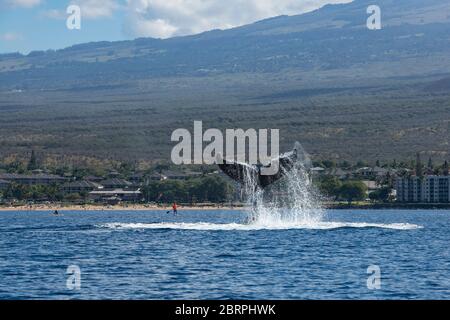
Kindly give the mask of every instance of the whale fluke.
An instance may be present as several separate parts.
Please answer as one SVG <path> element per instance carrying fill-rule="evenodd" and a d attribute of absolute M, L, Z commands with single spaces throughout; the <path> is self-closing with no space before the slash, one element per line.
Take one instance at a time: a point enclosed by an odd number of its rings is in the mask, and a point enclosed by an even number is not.
<path fill-rule="evenodd" d="M 297 142 L 293 150 L 278 157 L 278 158 L 271 160 L 271 164 L 266 166 L 260 165 L 251 165 L 234 161 L 224 161 L 219 154 L 218 157 L 217 162 L 220 169 L 228 176 L 241 184 L 245 184 L 247 178 L 257 182 L 256 183 L 258 188 L 263 189 L 284 177 L 288 172 L 292 170 L 294 166 L 297 162 L 301 162 L 306 167 L 310 167 L 310 161 L 308 156 L 304 151 L 300 144 Z M 279 169 L 276 174 L 266 175 L 261 174 L 261 169 L 266 167 L 267 168 L 271 167 L 275 161 L 278 161 Z"/>

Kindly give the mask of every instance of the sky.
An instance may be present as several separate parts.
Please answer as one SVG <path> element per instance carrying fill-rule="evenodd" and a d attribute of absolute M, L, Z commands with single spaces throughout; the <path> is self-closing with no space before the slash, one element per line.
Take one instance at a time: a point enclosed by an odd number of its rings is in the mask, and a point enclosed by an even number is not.
<path fill-rule="evenodd" d="M 198 33 L 214 29 L 226 29 L 250 23 L 267 18 L 282 15 L 294 15 L 314 10 L 328 3 L 346 3 L 352 0 L 0 0 L 0 53 L 19 52 L 26 54 L 36 50 L 59 49 L 76 44 L 97 41 L 113 41 L 134 39 L 140 37 L 167 38 Z M 66 22 L 69 16 L 66 9 L 71 5 L 76 5 L 80 7 L 81 29 L 67 29 Z"/>

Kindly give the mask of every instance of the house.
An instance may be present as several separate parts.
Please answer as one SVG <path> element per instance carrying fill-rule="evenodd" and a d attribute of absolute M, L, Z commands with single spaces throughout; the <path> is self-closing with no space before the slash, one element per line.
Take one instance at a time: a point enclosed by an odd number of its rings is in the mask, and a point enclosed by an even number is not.
<path fill-rule="evenodd" d="M 355 176 L 365 178 L 372 179 L 374 178 L 386 176 L 389 172 L 387 169 L 376 166 L 372 168 L 370 167 L 364 167 L 357 169 L 354 173 Z"/>
<path fill-rule="evenodd" d="M 327 173 L 328 175 L 333 176 L 341 180 L 343 180 L 347 179 L 351 176 L 351 172 L 344 170 L 340 168 L 331 168 L 333 169 L 329 169 Z"/>
<path fill-rule="evenodd" d="M 354 175 L 359 177 L 366 178 L 372 178 L 374 177 L 374 173 L 372 168 L 368 167 L 364 167 L 357 169 L 354 173 Z"/>
<path fill-rule="evenodd" d="M 375 166 L 377 167 L 374 167 L 372 171 L 374 176 L 377 177 L 381 177 L 386 176 L 389 172 L 390 171 L 384 168 L 379 167 Z"/>
<path fill-rule="evenodd" d="M 191 172 L 185 173 L 168 171 L 166 172 L 164 172 L 163 175 L 164 176 L 169 180 L 186 180 L 190 178 L 193 178 L 200 177 L 204 174 L 200 172 Z"/>
<path fill-rule="evenodd" d="M 133 185 L 132 183 L 126 180 L 118 178 L 112 178 L 104 180 L 103 180 L 99 183 L 104 187 L 105 191 L 107 189 L 111 190 L 116 189 L 127 189 L 132 187 Z"/>
<path fill-rule="evenodd" d="M 142 192 L 139 190 L 131 190 L 116 189 L 112 190 L 96 190 L 89 192 L 89 197 L 93 200 L 99 202 L 106 202 L 110 203 L 112 200 L 116 201 L 135 202 L 139 202 L 142 198 Z"/>
<path fill-rule="evenodd" d="M 84 181 L 75 181 L 67 183 L 63 185 L 63 191 L 66 193 L 76 193 L 89 192 L 95 190 L 103 189 L 103 187 L 101 184 L 89 181 L 88 181 L 82 180 Z"/>
<path fill-rule="evenodd" d="M 321 167 L 313 167 L 315 168 L 311 168 L 310 171 L 313 176 L 317 176 L 321 175 L 325 173 L 325 169 Z"/>
<path fill-rule="evenodd" d="M 200 177 L 204 175 L 202 172 L 192 172 L 184 173 L 169 171 L 167 171 L 163 173 L 155 173 L 146 177 L 148 182 L 149 181 L 155 181 L 176 180 L 186 180 L 192 178 Z"/>
<path fill-rule="evenodd" d="M 26 175 L 20 174 L 4 173 L 0 175 L 0 180 L 5 180 L 13 183 L 25 185 L 45 185 L 60 184 L 64 183 L 67 179 L 63 177 L 55 175 L 47 174 L 38 174 Z"/>

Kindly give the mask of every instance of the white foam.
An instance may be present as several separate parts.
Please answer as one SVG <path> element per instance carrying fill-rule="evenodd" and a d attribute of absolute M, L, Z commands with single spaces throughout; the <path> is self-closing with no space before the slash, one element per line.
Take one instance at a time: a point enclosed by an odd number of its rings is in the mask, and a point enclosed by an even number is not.
<path fill-rule="evenodd" d="M 234 223 L 224 224 L 200 222 L 198 223 L 153 223 L 149 224 L 145 223 L 109 223 L 101 225 L 99 227 L 114 229 L 164 229 L 187 230 L 212 231 L 234 231 L 275 230 L 303 229 L 318 230 L 326 230 L 344 228 L 374 228 L 398 230 L 410 230 L 419 229 L 423 227 L 414 224 L 404 223 L 393 223 L 389 224 L 373 223 L 330 222 L 300 223 L 286 223 L 275 225 L 274 224 L 268 225 L 259 223 L 251 224 L 244 224 Z"/>

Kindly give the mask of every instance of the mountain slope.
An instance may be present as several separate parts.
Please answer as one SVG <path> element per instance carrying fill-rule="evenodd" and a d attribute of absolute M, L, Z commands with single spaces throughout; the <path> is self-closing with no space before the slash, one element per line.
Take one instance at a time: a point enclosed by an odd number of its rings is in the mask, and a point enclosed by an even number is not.
<path fill-rule="evenodd" d="M 378 0 L 382 13 L 382 30 L 373 31 L 366 28 L 367 8 L 373 1 L 357 0 L 349 4 L 329 5 L 310 13 L 297 16 L 281 16 L 230 30 L 216 30 L 197 35 L 164 40 L 142 39 L 131 41 L 82 44 L 58 51 L 34 52 L 26 56 L 14 54 L 0 56 L 0 150 L 5 154 L 39 148 L 49 153 L 64 153 L 131 158 L 168 159 L 171 147 L 170 132 L 179 127 L 191 127 L 194 120 L 204 120 L 205 126 L 224 128 L 269 127 L 281 129 L 284 149 L 295 140 L 303 141 L 309 151 L 317 156 L 341 159 L 407 158 L 420 150 L 442 158 L 447 156 L 450 116 L 449 93 L 445 85 L 450 73 L 450 3 L 445 0 Z"/>

